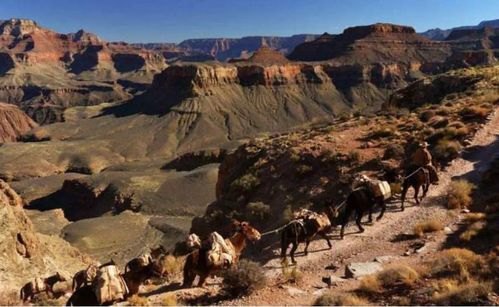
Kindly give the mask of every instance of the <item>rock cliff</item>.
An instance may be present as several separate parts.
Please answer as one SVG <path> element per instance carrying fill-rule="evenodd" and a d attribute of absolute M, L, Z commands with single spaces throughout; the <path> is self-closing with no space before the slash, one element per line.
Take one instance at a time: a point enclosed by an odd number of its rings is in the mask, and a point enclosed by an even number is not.
<path fill-rule="evenodd" d="M 125 43 L 109 43 L 90 33 L 80 30 L 75 33 L 62 34 L 42 27 L 32 20 L 18 19 L 10 19 L 0 23 L 0 99 L 6 102 L 18 105 L 39 123 L 48 123 L 62 120 L 62 111 L 69 106 L 90 105 L 127 99 L 138 91 L 142 91 L 152 80 L 152 76 L 166 67 L 163 56 L 155 52 L 131 46 Z"/>
<path fill-rule="evenodd" d="M 35 122 L 16 106 L 3 103 L 0 103 L 0 143 L 16 141 L 19 136 L 27 132 L 38 125 Z"/>

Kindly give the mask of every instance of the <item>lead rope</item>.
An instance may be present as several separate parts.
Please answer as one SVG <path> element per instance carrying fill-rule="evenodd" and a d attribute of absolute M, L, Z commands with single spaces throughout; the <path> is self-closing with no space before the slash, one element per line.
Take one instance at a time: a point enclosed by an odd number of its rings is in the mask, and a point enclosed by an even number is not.
<path fill-rule="evenodd" d="M 271 234 L 277 233 L 282 230 L 288 226 L 293 224 L 296 223 L 300 223 L 296 220 L 293 220 L 291 221 L 285 225 L 280 227 L 273 230 L 268 231 L 262 234 L 261 235 L 261 236 L 265 236 Z"/>
<path fill-rule="evenodd" d="M 417 169 L 409 175 L 403 178 L 405 180 L 406 180 L 416 174 L 419 170 L 423 169 L 423 167 L 420 167 Z"/>

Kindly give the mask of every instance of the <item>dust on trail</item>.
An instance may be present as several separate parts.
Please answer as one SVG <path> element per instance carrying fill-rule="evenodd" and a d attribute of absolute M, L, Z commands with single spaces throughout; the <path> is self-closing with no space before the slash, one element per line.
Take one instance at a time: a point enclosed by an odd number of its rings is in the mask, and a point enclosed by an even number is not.
<path fill-rule="evenodd" d="M 452 161 L 450 165 L 443 171 L 439 173 L 440 181 L 439 186 L 431 186 L 427 196 L 420 206 L 415 205 L 411 197 L 407 199 L 405 212 L 400 212 L 400 201 L 396 199 L 387 205 L 387 210 L 383 219 L 370 226 L 365 227 L 365 232 L 361 234 L 357 233 L 357 227 L 352 223 L 347 227 L 344 240 L 339 240 L 338 231 L 333 232 L 332 240 L 333 248 L 329 250 L 326 243 L 323 239 L 317 239 L 310 244 L 308 257 L 303 255 L 304 244 L 299 245 L 296 255 L 298 269 L 304 274 L 298 290 L 301 294 L 291 295 L 282 286 L 278 289 L 265 289 L 245 298 L 222 302 L 221 304 L 237 305 L 280 304 L 299 305 L 310 304 L 312 299 L 322 293 L 318 289 L 323 288 L 321 277 L 333 274 L 324 267 L 334 264 L 339 268 L 353 261 L 370 261 L 379 256 L 402 256 L 408 245 L 393 239 L 404 233 L 412 233 L 413 227 L 416 223 L 430 219 L 438 219 L 447 226 L 455 222 L 455 217 L 449 215 L 449 211 L 440 205 L 440 200 L 445 196 L 448 186 L 452 179 L 463 178 L 476 182 L 494 159 L 499 156 L 499 107 L 494 112 L 490 115 L 487 122 L 475 135 L 460 157 Z M 158 302 L 163 294 L 173 293 L 180 297 L 195 297 L 201 295 L 214 294 L 220 289 L 219 280 L 208 279 L 209 287 L 177 290 L 169 292 L 154 291 L 159 294 L 150 296 L 151 301 Z M 278 280 L 282 277 L 283 268 L 280 257 L 280 248 L 276 246 L 272 253 L 276 256 L 263 265 L 271 284 L 279 284 Z M 438 248 L 436 242 L 427 242 L 430 250 Z M 339 276 L 344 272 L 339 270 L 332 273 Z"/>

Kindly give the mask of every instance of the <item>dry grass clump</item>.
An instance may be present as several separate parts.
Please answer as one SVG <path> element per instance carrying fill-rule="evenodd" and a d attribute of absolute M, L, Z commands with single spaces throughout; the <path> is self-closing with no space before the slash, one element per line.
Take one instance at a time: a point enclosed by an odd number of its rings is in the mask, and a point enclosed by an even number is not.
<path fill-rule="evenodd" d="M 454 277 L 460 280 L 465 281 L 470 279 L 470 275 L 476 275 L 482 272 L 486 264 L 482 256 L 476 254 L 468 249 L 456 248 L 450 248 L 452 249 L 445 250 L 436 255 L 436 258 L 429 265 L 428 269 L 431 276 L 440 277 Z"/>
<path fill-rule="evenodd" d="M 149 304 L 148 298 L 136 295 L 133 295 L 127 299 L 128 303 L 133 306 L 148 306 Z"/>
<path fill-rule="evenodd" d="M 176 295 L 172 293 L 168 293 L 161 297 L 161 305 L 164 306 L 175 306 L 179 305 L 177 301 Z"/>
<path fill-rule="evenodd" d="M 411 267 L 406 265 L 393 265 L 374 275 L 367 276 L 361 280 L 361 284 L 359 288 L 360 292 L 371 293 L 379 293 L 392 288 L 397 287 L 410 287 L 414 285 L 414 283 L 418 281 L 420 277 L 418 272 Z"/>
<path fill-rule="evenodd" d="M 441 290 L 436 292 L 431 299 L 432 303 L 439 305 L 449 305 L 453 306 L 458 305 L 475 305 L 482 300 L 486 300 L 488 293 L 492 291 L 492 287 L 491 283 L 471 281 L 466 283 L 460 284 L 456 283 L 452 280 L 447 280 L 446 282 L 447 284 Z"/>
<path fill-rule="evenodd" d="M 415 236 L 421 237 L 426 233 L 434 232 L 442 230 L 444 226 L 440 221 L 433 219 L 434 220 L 424 221 L 426 222 L 421 222 L 415 225 L 413 231 Z"/>
<path fill-rule="evenodd" d="M 481 221 L 486 219 L 486 214 L 481 212 L 473 212 L 465 215 L 463 219 L 466 222 L 474 222 Z"/>
<path fill-rule="evenodd" d="M 486 226 L 484 222 L 478 221 L 468 226 L 466 230 L 462 233 L 460 234 L 459 239 L 462 241 L 469 241 L 474 237 L 479 234 L 480 231 Z"/>
<path fill-rule="evenodd" d="M 447 194 L 447 208 L 452 209 L 465 208 L 471 205 L 472 201 L 472 197 L 471 196 L 472 192 L 475 187 L 473 184 L 465 180 L 457 180 L 451 182 L 448 189 Z"/>
<path fill-rule="evenodd" d="M 313 304 L 315 306 L 365 306 L 369 304 L 369 301 L 354 294 L 350 293 L 343 293 L 339 294 L 327 293 L 317 298 Z"/>
<path fill-rule="evenodd" d="M 446 117 L 440 116 L 434 116 L 428 121 L 428 125 L 434 128 L 442 128 L 447 126 L 449 122 L 449 121 Z"/>
<path fill-rule="evenodd" d="M 282 269 L 283 278 L 286 283 L 291 283 L 298 284 L 303 278 L 303 274 L 296 266 L 290 267 L 288 265 L 284 265 Z"/>
<path fill-rule="evenodd" d="M 462 147 L 459 142 L 443 139 L 438 142 L 433 151 L 434 156 L 437 160 L 444 161 L 449 161 L 454 159 L 457 158 Z"/>

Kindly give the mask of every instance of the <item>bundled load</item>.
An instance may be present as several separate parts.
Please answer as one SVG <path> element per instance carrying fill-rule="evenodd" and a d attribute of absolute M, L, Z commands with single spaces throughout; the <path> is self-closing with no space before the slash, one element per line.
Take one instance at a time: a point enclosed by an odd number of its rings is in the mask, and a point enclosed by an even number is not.
<path fill-rule="evenodd" d="M 209 241 L 211 244 L 211 248 L 207 254 L 207 261 L 209 265 L 213 265 L 215 266 L 227 268 L 231 266 L 234 261 L 235 255 L 235 251 L 233 247 L 225 241 L 221 235 L 216 232 L 212 232 L 209 237 Z"/>
<path fill-rule="evenodd" d="M 313 221 L 316 225 L 317 229 L 322 230 L 326 229 L 331 226 L 330 220 L 329 219 L 325 214 L 321 214 L 307 209 L 300 209 L 300 210 L 293 213 L 293 217 L 295 220 L 302 219 L 307 219 Z"/>
<path fill-rule="evenodd" d="M 113 265 L 109 265 L 103 267 L 98 270 L 96 278 L 94 282 L 94 291 L 98 301 L 100 305 L 110 302 L 120 301 L 124 300 L 129 291 L 127 286 L 124 280 L 121 276 L 117 266 Z"/>
<path fill-rule="evenodd" d="M 374 197 L 378 198 L 383 197 L 383 200 L 388 200 L 391 196 L 391 191 L 390 186 L 388 182 L 375 179 L 372 179 L 364 174 L 357 177 L 354 181 L 352 185 L 353 190 L 365 188 L 369 189 L 373 193 Z"/>

